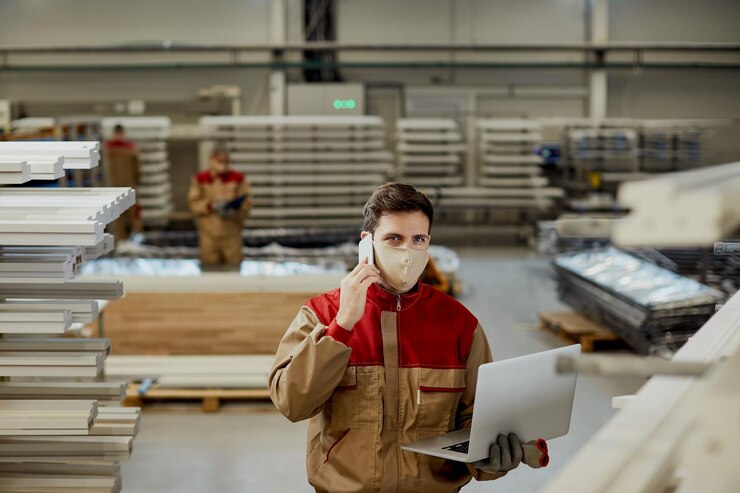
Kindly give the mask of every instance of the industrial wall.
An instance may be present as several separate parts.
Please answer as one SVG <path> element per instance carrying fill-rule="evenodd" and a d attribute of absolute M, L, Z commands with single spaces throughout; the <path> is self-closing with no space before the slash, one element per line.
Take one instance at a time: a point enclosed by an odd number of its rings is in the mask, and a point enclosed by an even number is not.
<path fill-rule="evenodd" d="M 146 0 L 3 0 L 0 4 L 0 44 L 56 45 L 167 42 L 210 44 L 250 44 L 275 42 L 270 15 L 275 3 L 285 1 L 285 39 L 291 42 L 303 39 L 302 0 L 221 0 L 209 3 L 198 0 L 170 0 L 153 2 Z M 237 85 L 241 90 L 241 111 L 246 114 L 269 114 L 269 71 L 265 68 L 230 68 L 227 55 L 199 54 L 206 69 L 123 69 L 119 66 L 178 62 L 178 54 L 101 55 L 97 54 L 61 56 L 29 55 L 24 61 L 39 66 L 62 65 L 52 70 L 0 71 L 0 98 L 27 102 L 28 114 L 78 112 L 77 102 L 99 103 L 98 112 L 107 112 L 111 103 L 133 99 L 147 100 L 149 112 L 166 112 L 176 121 L 194 122 L 199 114 L 195 95 L 199 88 L 214 84 Z M 343 53 L 340 60 L 363 61 L 376 67 L 340 70 L 344 80 L 367 84 L 367 112 L 383 116 L 390 122 L 401 116 L 450 116 L 464 124 L 466 117 L 586 116 L 588 107 L 587 72 L 579 68 L 477 69 L 422 68 L 401 69 L 382 66 L 411 58 L 408 54 L 390 53 L 377 54 Z M 338 42 L 403 43 L 454 42 L 469 43 L 574 43 L 590 40 L 589 0 L 336 0 Z M 740 93 L 737 89 L 738 70 L 623 69 L 608 71 L 608 116 L 646 118 L 740 118 Z M 609 40 L 615 42 L 740 42 L 736 21 L 740 16 L 740 2 L 733 0 L 651 0 L 609 1 Z M 740 126 L 721 128 L 710 142 L 716 160 L 740 159 L 736 144 Z M 413 53 L 413 60 L 465 60 L 466 54 Z M 507 59 L 514 62 L 547 60 L 547 55 L 518 54 Z M 76 67 L 82 61 L 111 65 L 104 70 Z M 268 53 L 243 55 L 253 61 L 269 61 Z M 288 70 L 288 82 L 302 81 L 299 70 Z"/>
<path fill-rule="evenodd" d="M 92 0 L 3 0 L 0 4 L 0 44 L 98 44 L 169 40 L 196 43 L 266 43 L 270 41 L 270 0 L 222 0 L 210 3 L 193 0 L 146 1 Z M 587 0 L 338 0 L 337 5 L 338 41 L 399 42 L 579 42 L 588 39 Z M 267 113 L 267 71 L 251 69 L 187 70 L 0 72 L 0 98 L 31 100 L 107 100 L 112 97 L 169 100 L 192 98 L 198 88 L 215 82 L 241 85 L 244 113 Z M 740 95 L 736 89 L 737 71 L 647 71 L 614 70 L 609 73 L 609 115 L 645 117 L 734 117 L 740 115 Z M 690 0 L 622 0 L 609 2 L 609 28 L 611 41 L 740 41 L 740 33 L 735 24 L 740 15 L 740 2 L 729 0 L 694 1 Z M 416 70 L 412 71 L 371 69 L 341 71 L 346 79 L 380 84 L 500 86 L 507 87 L 583 87 L 585 74 L 578 70 Z M 582 114 L 585 106 L 579 98 L 528 101 L 519 95 L 481 107 L 480 112 L 495 114 L 526 113 L 530 115 Z M 287 0 L 287 39 L 297 41 L 301 36 L 301 0 Z M 394 55 L 367 55 L 377 61 L 391 61 Z M 44 64 L 43 56 L 35 56 L 37 63 Z M 136 63 L 134 55 L 125 61 Z"/>

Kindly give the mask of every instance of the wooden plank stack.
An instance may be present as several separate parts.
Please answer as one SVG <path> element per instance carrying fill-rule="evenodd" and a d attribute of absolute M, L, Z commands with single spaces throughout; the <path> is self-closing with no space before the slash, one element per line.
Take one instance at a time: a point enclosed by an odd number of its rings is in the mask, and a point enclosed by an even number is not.
<path fill-rule="evenodd" d="M 102 229 L 135 203 L 133 190 L 119 188 L 87 189 L 13 188 L 0 191 L 0 492 L 118 492 L 121 488 L 119 462 L 129 457 L 133 439 L 138 430 L 139 409 L 119 407 L 125 391 L 123 383 L 99 381 L 111 345 L 107 339 L 79 339 L 60 336 L 76 327 L 93 321 L 98 315 L 98 299 L 113 299 L 123 295 L 120 281 L 80 281 L 75 278 L 80 263 L 110 250 L 113 241 Z M 33 163 L 36 156 L 48 157 L 74 169 L 88 169 L 97 165 L 99 157 L 98 143 L 28 142 L 0 143 L 0 159 L 11 152 L 22 161 Z"/>
<path fill-rule="evenodd" d="M 269 116 L 258 117 L 237 116 L 201 117 L 200 126 L 205 141 L 202 166 L 206 166 L 209 147 L 217 141 L 226 142 L 231 152 L 231 163 L 236 170 L 246 173 L 253 189 L 255 207 L 247 223 L 253 227 L 333 226 L 356 226 L 361 223 L 363 205 L 374 189 L 388 180 L 394 171 L 393 156 L 386 149 L 384 123 L 380 117 L 368 116 Z"/>
<path fill-rule="evenodd" d="M 170 134 L 171 121 L 168 117 L 152 116 L 146 117 L 109 117 L 102 120 L 104 136 L 110 138 L 115 125 L 122 124 L 126 133 L 126 137 L 135 143 L 139 152 L 140 166 L 140 182 L 137 188 L 137 202 L 141 209 L 142 223 L 146 226 L 163 226 L 167 224 L 173 207 L 170 172 L 170 165 L 166 140 Z"/>
<path fill-rule="evenodd" d="M 105 308 L 105 336 L 111 338 L 114 355 L 249 355 L 275 354 L 280 340 L 301 306 L 317 293 L 242 292 L 200 292 L 188 293 L 164 292 L 128 293 L 124 298 L 112 302 Z"/>

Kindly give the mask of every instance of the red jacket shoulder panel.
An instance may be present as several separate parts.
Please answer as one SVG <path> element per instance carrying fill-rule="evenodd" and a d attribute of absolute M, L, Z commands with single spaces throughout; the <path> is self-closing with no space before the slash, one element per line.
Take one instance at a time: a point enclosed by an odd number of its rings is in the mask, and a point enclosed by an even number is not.
<path fill-rule="evenodd" d="M 336 289 L 310 299 L 306 304 L 317 316 L 322 324 L 329 325 L 336 316 L 339 308 L 339 288 Z"/>
<path fill-rule="evenodd" d="M 212 183 L 213 181 L 212 175 L 211 175 L 210 171 L 206 170 L 204 171 L 198 172 L 195 177 L 197 182 L 201 184 Z"/>
<path fill-rule="evenodd" d="M 436 289 L 428 287 L 422 299 L 408 310 L 400 312 L 399 319 L 402 328 L 399 332 L 399 349 L 400 365 L 404 367 L 456 368 L 465 368 L 472 344 L 474 333 L 478 325 L 478 320 L 462 303 Z"/>
<path fill-rule="evenodd" d="M 244 175 L 240 172 L 232 170 L 230 170 L 221 177 L 224 182 L 232 182 L 241 183 L 244 179 Z"/>
<path fill-rule="evenodd" d="M 106 148 L 108 149 L 123 148 L 131 150 L 136 150 L 136 145 L 132 141 L 124 140 L 107 140 L 106 143 Z"/>

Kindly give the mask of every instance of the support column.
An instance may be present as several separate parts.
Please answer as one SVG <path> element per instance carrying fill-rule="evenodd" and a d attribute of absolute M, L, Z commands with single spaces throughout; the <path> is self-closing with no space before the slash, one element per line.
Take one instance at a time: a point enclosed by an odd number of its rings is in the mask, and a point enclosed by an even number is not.
<path fill-rule="evenodd" d="M 592 69 L 589 75 L 589 93 L 588 116 L 592 118 L 605 118 L 607 115 L 607 74 L 605 69 Z M 595 44 L 604 44 L 608 43 L 608 0 L 589 0 L 591 3 L 591 9 L 590 28 L 591 37 L 590 41 Z M 601 51 L 596 51 L 596 59 L 592 61 L 598 64 L 605 62 L 605 52 Z"/>
<path fill-rule="evenodd" d="M 270 115 L 284 115 L 286 110 L 286 86 L 287 82 L 286 71 L 283 69 L 273 69 L 270 74 L 269 87 Z M 275 45 L 283 45 L 286 41 L 286 23 L 287 15 L 286 0 L 271 0 L 270 9 L 270 42 Z M 274 62 L 283 60 L 284 54 L 281 50 L 274 50 L 272 56 Z"/>

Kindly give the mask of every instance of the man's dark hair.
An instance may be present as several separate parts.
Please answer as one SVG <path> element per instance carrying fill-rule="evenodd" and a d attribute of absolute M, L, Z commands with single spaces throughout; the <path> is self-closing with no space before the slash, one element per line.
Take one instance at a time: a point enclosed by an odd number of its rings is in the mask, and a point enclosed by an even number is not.
<path fill-rule="evenodd" d="M 116 124 L 113 129 L 114 132 L 120 133 L 124 132 L 124 128 L 123 125 L 119 124 Z"/>
<path fill-rule="evenodd" d="M 384 184 L 376 189 L 366 203 L 363 210 L 364 216 L 363 230 L 373 233 L 380 218 L 384 215 L 396 213 L 407 213 L 421 211 L 428 217 L 430 232 L 433 221 L 433 205 L 425 195 L 410 185 L 395 182 Z"/>

